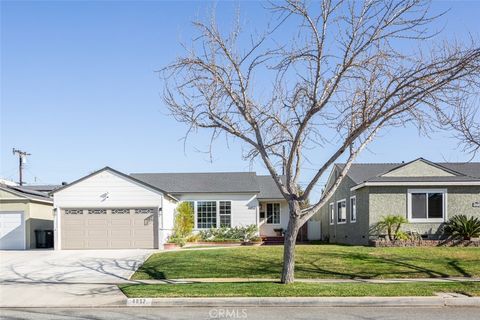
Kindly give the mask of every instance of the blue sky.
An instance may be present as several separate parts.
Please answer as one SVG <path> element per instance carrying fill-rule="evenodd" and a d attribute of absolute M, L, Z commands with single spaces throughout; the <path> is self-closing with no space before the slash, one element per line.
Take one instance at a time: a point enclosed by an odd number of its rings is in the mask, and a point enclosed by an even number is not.
<path fill-rule="evenodd" d="M 267 173 L 259 162 L 253 165 L 241 160 L 241 145 L 232 142 L 228 148 L 222 139 L 215 144 L 213 163 L 207 155 L 195 151 L 208 146 L 209 136 L 206 132 L 191 136 L 184 151 L 182 138 L 186 128 L 169 117 L 160 97 L 161 85 L 155 71 L 170 62 L 182 51 L 179 41 L 188 41 L 193 33 L 190 21 L 198 16 L 203 17 L 207 14 L 209 4 L 204 2 L 122 1 L 74 2 L 70 1 L 14 1 L 1 1 L 1 87 L 0 140 L 1 156 L 0 177 L 17 180 L 17 160 L 10 151 L 14 146 L 32 153 L 26 166 L 26 181 L 30 183 L 56 183 L 72 180 L 107 165 L 126 172 L 239 171 L 255 170 L 260 173 Z M 471 159 L 457 148 L 457 142 L 444 132 L 435 133 L 429 138 L 419 137 L 414 129 L 386 130 L 358 159 L 363 162 L 387 162 L 408 161 L 421 156 L 434 161 L 465 161 Z M 478 37 L 480 29 L 478 21 L 480 1 L 434 1 L 433 11 L 452 9 L 441 22 L 445 27 L 444 36 L 462 38 L 469 32 Z M 223 24 L 228 25 L 236 5 L 252 27 L 261 27 L 266 19 L 259 2 L 219 2 L 217 6 L 217 14 Z M 312 166 L 308 164 L 305 179 L 308 178 Z"/>

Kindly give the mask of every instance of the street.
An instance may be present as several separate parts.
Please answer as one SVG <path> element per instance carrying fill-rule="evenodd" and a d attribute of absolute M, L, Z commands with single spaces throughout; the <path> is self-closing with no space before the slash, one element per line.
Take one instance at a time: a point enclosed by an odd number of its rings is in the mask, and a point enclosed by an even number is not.
<path fill-rule="evenodd" d="M 382 307 L 378 308 L 368 307 L 335 308 L 329 307 L 324 308 L 314 307 L 273 307 L 251 308 L 169 308 L 147 308 L 122 307 L 120 308 L 97 308 L 89 309 L 85 308 L 63 309 L 59 308 L 45 309 L 1 309 L 0 313 L 1 319 L 43 319 L 47 320 L 64 319 L 113 319 L 117 320 L 128 319 L 235 319 L 270 319 L 274 320 L 283 319 L 333 319 L 338 320 L 367 319 L 410 320 L 415 319 L 430 320 L 455 319 L 470 320 L 479 319 L 480 309 L 467 307 L 409 308 L 404 307 L 390 308 Z"/>

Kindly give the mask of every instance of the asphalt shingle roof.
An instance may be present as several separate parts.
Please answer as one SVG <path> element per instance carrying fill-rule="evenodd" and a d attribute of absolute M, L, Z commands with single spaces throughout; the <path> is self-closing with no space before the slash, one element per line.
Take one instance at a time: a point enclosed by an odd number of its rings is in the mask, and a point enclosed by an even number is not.
<path fill-rule="evenodd" d="M 381 177 L 381 175 L 405 164 L 406 163 L 357 163 L 352 165 L 347 175 L 356 183 L 359 184 L 368 181 L 373 181 L 377 182 L 381 181 L 388 182 L 408 182 L 412 181 L 429 182 L 458 181 L 480 181 L 480 162 L 471 162 L 469 163 L 434 163 L 437 165 L 459 173 L 460 174 L 455 176 L 435 177 Z M 336 164 L 339 169 L 343 169 L 344 164 Z"/>
<path fill-rule="evenodd" d="M 171 194 L 188 193 L 241 193 L 252 192 L 257 193 L 261 191 L 254 172 L 214 172 L 212 173 L 135 173 L 131 174 L 132 177 L 155 187 L 165 190 Z"/>
<path fill-rule="evenodd" d="M 276 199 L 283 198 L 283 197 L 279 189 L 271 176 L 267 175 L 256 176 L 260 190 L 260 192 L 257 196 L 258 199 Z M 282 180 L 284 180 L 283 177 Z"/>
<path fill-rule="evenodd" d="M 53 201 L 49 196 L 47 193 L 37 191 L 24 188 L 23 186 L 8 186 L 0 183 L 0 187 L 6 190 L 24 197 L 35 200 L 52 201 Z"/>

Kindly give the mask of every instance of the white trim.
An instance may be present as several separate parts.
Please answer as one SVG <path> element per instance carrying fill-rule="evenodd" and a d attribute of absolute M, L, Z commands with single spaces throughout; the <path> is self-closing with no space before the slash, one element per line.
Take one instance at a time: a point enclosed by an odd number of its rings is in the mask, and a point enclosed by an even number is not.
<path fill-rule="evenodd" d="M 265 224 L 268 225 L 276 226 L 281 225 L 281 203 L 279 202 L 265 202 Z M 267 205 L 270 204 L 278 204 L 279 208 L 279 213 L 278 211 L 279 217 L 279 222 L 277 223 L 268 223 L 268 218 Z M 274 220 L 272 215 L 272 221 Z M 273 209 L 273 206 L 272 207 Z"/>
<path fill-rule="evenodd" d="M 448 197 L 447 195 L 449 190 L 445 189 L 407 189 L 407 217 L 409 222 L 422 223 L 441 223 L 447 221 L 448 217 Z M 412 193 L 443 193 L 443 213 L 442 211 L 443 218 L 428 218 L 428 200 L 427 203 L 427 218 L 424 219 L 412 218 L 412 209 L 411 211 L 412 203 L 412 199 L 411 197 Z"/>
<path fill-rule="evenodd" d="M 349 210 L 350 215 L 349 216 L 350 223 L 356 223 L 357 219 L 357 206 L 356 195 L 350 197 Z M 352 199 L 355 199 L 355 218 L 353 221 L 352 218 Z"/>
<path fill-rule="evenodd" d="M 348 219 L 347 218 L 347 207 L 346 198 L 336 201 L 337 220 L 337 224 L 346 224 Z M 345 221 L 343 222 L 339 222 L 339 216 L 338 207 L 338 203 L 342 203 L 340 202 L 345 202 Z"/>
<path fill-rule="evenodd" d="M 357 185 L 351 188 L 350 191 L 354 191 L 361 188 L 368 186 L 476 186 L 480 185 L 480 181 L 460 182 L 424 182 L 416 181 L 414 182 L 365 182 Z"/>
<path fill-rule="evenodd" d="M 329 203 L 328 208 L 329 225 L 334 225 L 335 223 L 335 204 L 336 203 L 333 202 Z M 332 210 L 333 212 L 333 220 L 332 217 Z"/>

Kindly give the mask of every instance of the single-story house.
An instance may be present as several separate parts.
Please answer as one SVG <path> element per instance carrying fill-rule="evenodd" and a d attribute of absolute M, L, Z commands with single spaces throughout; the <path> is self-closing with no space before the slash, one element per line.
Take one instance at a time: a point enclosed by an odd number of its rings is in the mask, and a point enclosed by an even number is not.
<path fill-rule="evenodd" d="M 19 250 L 35 248 L 37 247 L 35 234 L 35 230 L 53 230 L 54 225 L 53 218 L 53 200 L 45 193 L 19 186 L 0 184 L 0 249 L 6 249 Z"/>
<path fill-rule="evenodd" d="M 270 176 L 260 176 L 253 172 L 197 173 L 137 173 L 128 175 L 108 167 L 106 167 L 53 191 L 55 218 L 55 249 L 157 248 L 162 248 L 172 233 L 176 207 L 179 202 L 186 201 L 192 202 L 194 209 L 194 230 L 199 230 L 212 228 L 257 225 L 261 236 L 275 236 L 275 229 L 281 228 L 286 229 L 288 222 L 288 205 L 273 180 Z"/>
<path fill-rule="evenodd" d="M 436 163 L 420 158 L 407 163 L 354 163 L 336 191 L 315 217 L 321 220 L 322 237 L 336 243 L 359 244 L 367 244 L 371 235 L 369 231 L 384 215 L 400 215 L 406 218 L 409 222 L 402 228 L 406 231 L 416 232 L 426 239 L 437 239 L 442 237 L 442 226 L 452 216 L 461 214 L 480 217 L 480 163 Z M 344 167 L 344 164 L 335 164 L 325 187 L 326 191 Z"/>

